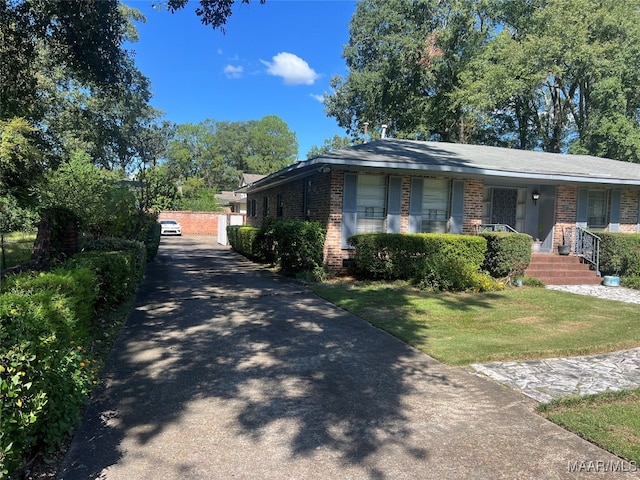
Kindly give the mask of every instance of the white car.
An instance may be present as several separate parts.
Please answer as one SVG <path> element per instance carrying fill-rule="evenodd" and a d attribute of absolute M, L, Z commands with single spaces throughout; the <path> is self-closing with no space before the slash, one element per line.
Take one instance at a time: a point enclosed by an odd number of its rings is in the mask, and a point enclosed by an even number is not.
<path fill-rule="evenodd" d="M 174 220 L 160 220 L 161 228 L 161 235 L 181 235 L 182 233 L 180 224 Z"/>

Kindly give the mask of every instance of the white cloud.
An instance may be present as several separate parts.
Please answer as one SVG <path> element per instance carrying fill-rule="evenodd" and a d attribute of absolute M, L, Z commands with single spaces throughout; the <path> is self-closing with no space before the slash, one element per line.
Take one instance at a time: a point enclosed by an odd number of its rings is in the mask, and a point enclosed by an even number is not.
<path fill-rule="evenodd" d="M 310 94 L 311 97 L 317 101 L 321 103 L 325 102 L 324 101 L 324 95 L 312 94 Z"/>
<path fill-rule="evenodd" d="M 224 73 L 227 77 L 228 78 L 235 78 L 233 79 L 241 78 L 244 72 L 244 68 L 241 66 L 226 65 L 224 69 Z"/>
<path fill-rule="evenodd" d="M 307 62 L 292 53 L 284 52 L 280 52 L 272 58 L 272 62 L 260 60 L 267 68 L 267 73 L 271 75 L 281 77 L 286 85 L 297 85 L 301 84 L 312 85 L 318 77 L 318 74 L 309 66 Z"/>

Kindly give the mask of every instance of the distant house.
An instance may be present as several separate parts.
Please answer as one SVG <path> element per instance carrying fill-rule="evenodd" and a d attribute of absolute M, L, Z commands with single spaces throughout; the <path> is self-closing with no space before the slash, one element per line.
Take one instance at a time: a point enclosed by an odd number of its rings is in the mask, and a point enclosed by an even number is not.
<path fill-rule="evenodd" d="M 234 213 L 247 214 L 247 198 L 246 193 L 235 191 L 222 191 L 220 194 L 216 194 L 215 197 L 218 201 L 221 207 L 225 208 L 230 213 Z M 266 177 L 266 175 L 242 173 L 239 184 L 239 188 L 246 187 Z"/>
<path fill-rule="evenodd" d="M 365 232 L 447 232 L 457 234 L 475 234 L 482 229 L 507 228 L 528 234 L 541 241 L 542 251 L 551 252 L 562 242 L 563 232 L 601 231 L 622 232 L 640 232 L 640 165 L 590 156 L 557 154 L 484 146 L 389 139 L 384 139 L 324 154 L 316 158 L 300 162 L 250 183 L 244 189 L 248 203 L 247 223 L 258 227 L 266 217 L 319 221 L 327 230 L 324 253 L 326 265 L 338 271 L 342 270 L 353 253 L 346 240 L 352 235 Z"/>

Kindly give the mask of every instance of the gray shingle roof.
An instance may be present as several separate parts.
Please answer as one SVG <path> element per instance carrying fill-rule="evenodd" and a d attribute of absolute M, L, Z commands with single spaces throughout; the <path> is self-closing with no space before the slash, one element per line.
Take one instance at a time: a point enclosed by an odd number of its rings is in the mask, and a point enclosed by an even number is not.
<path fill-rule="evenodd" d="M 306 175 L 325 166 L 342 169 L 363 168 L 391 170 L 406 174 L 443 174 L 448 176 L 465 178 L 478 177 L 490 178 L 516 182 L 521 180 L 543 184 L 623 185 L 640 187 L 640 164 L 619 161 L 585 155 L 557 154 L 487 146 L 392 139 L 383 139 L 327 153 L 315 158 L 296 163 L 238 190 L 242 192 L 255 191 L 288 181 L 292 178 Z"/>
<path fill-rule="evenodd" d="M 258 181 L 266 177 L 266 175 L 259 174 L 255 174 L 243 173 L 241 179 L 241 186 L 249 185 Z"/>
<path fill-rule="evenodd" d="M 619 161 L 584 155 L 557 154 L 535 151 L 529 151 L 488 146 L 390 139 L 384 139 L 328 153 L 312 160 L 315 163 L 339 164 L 366 167 L 378 167 L 435 172 L 446 172 L 473 175 L 534 179 L 539 180 L 596 183 L 615 183 L 640 186 L 640 164 Z"/>

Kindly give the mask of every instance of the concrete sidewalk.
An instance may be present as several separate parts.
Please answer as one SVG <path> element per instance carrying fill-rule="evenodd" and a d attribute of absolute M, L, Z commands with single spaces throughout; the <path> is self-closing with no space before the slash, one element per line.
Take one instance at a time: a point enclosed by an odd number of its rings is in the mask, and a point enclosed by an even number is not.
<path fill-rule="evenodd" d="M 277 277 L 223 247 L 216 246 L 214 237 L 163 238 L 157 260 L 151 264 L 133 310 L 105 366 L 104 381 L 86 412 L 83 424 L 73 441 L 57 478 L 66 480 L 207 479 L 403 479 L 594 478 L 595 468 L 608 478 L 639 478 L 632 466 L 536 415 L 533 401 L 505 387 L 460 368 L 449 368 L 316 296 L 300 286 Z"/>

